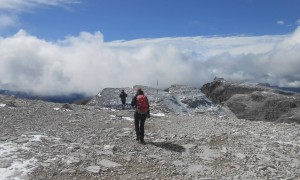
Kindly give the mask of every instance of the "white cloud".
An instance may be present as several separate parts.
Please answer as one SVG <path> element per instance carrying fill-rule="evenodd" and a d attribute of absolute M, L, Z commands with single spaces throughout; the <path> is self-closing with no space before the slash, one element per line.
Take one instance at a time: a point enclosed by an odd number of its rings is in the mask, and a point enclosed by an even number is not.
<path fill-rule="evenodd" d="M 16 16 L 10 15 L 0 14 L 0 29 L 2 29 L 15 26 L 18 24 L 18 18 Z"/>
<path fill-rule="evenodd" d="M 300 19 L 297 20 L 297 25 L 300 25 Z"/>
<path fill-rule="evenodd" d="M 32 8 L 39 6 L 64 6 L 68 4 L 78 3 L 81 1 L 77 0 L 1 0 L 0 3 L 0 9 L 9 11 L 13 10 L 18 11 L 26 11 Z"/>
<path fill-rule="evenodd" d="M 300 28 L 297 28 L 292 34 L 272 36 L 240 36 L 218 37 L 189 37 L 146 39 L 139 39 L 131 41 L 123 41 L 103 42 L 103 35 L 99 32 L 93 33 L 83 32 L 78 36 L 70 36 L 58 42 L 49 42 L 28 34 L 23 29 L 13 36 L 5 38 L 0 38 L 0 89 L 9 89 L 27 91 L 42 94 L 56 94 L 77 92 L 91 95 L 106 87 L 117 87 L 132 86 L 136 84 L 142 84 L 155 87 L 158 78 L 162 89 L 174 84 L 186 84 L 200 87 L 203 83 L 211 81 L 215 76 L 233 80 L 257 82 L 266 82 L 283 86 L 300 86 L 300 40 Z"/>
<path fill-rule="evenodd" d="M 69 4 L 78 3 L 79 3 L 79 0 L 0 0 L 0 29 L 4 29 L 10 27 L 15 26 L 19 24 L 18 17 L 21 13 L 28 12 L 32 11 L 35 8 L 37 8 L 41 6 L 58 6 L 62 7 L 67 8 Z"/>
<path fill-rule="evenodd" d="M 277 23 L 279 25 L 284 25 L 286 23 L 282 20 L 278 20 Z"/>

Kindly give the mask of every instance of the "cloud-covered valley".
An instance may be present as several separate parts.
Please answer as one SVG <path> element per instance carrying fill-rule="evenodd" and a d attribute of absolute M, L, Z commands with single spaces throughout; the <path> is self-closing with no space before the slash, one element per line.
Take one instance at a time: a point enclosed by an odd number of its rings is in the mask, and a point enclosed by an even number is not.
<path fill-rule="evenodd" d="M 100 32 L 91 33 L 82 31 L 78 36 L 68 36 L 64 39 L 56 41 L 47 41 L 36 37 L 23 30 L 10 37 L 0 37 L 0 89 L 4 89 L 31 92 L 41 95 L 51 95 L 75 93 L 84 93 L 88 95 L 93 95 L 103 88 L 108 87 L 125 87 L 140 84 L 156 87 L 156 81 L 159 80 L 159 88 L 165 88 L 173 84 L 185 84 L 199 87 L 204 83 L 211 81 L 215 77 L 223 77 L 230 80 L 240 81 L 263 82 L 281 86 L 300 87 L 300 27 L 293 32 L 285 35 L 249 36 L 215 36 L 142 39 L 127 41 L 104 42 L 104 35 Z"/>

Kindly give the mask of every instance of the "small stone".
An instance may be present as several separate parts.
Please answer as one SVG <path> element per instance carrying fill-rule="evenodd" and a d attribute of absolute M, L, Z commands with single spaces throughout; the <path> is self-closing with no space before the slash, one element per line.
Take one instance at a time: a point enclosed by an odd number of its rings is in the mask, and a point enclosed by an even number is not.
<path fill-rule="evenodd" d="M 82 162 L 82 160 L 78 157 L 71 156 L 69 157 L 68 158 L 66 161 L 67 164 L 71 164 L 80 165 Z"/>
<path fill-rule="evenodd" d="M 105 167 L 109 168 L 114 167 L 118 167 L 123 165 L 114 162 L 106 159 L 103 159 L 96 164 L 98 164 Z"/>
<path fill-rule="evenodd" d="M 294 180 L 298 177 L 293 176 L 295 177 L 289 177 L 284 180 Z"/>
<path fill-rule="evenodd" d="M 127 162 L 130 162 L 131 161 L 131 157 L 129 156 L 128 156 L 124 158 Z"/>
<path fill-rule="evenodd" d="M 197 146 L 194 144 L 186 144 L 182 146 L 186 149 L 191 149 Z"/>
<path fill-rule="evenodd" d="M 104 145 L 104 149 L 103 147 L 104 150 L 108 150 L 112 151 L 116 149 L 114 145 Z"/>
<path fill-rule="evenodd" d="M 152 142 L 158 143 L 165 142 L 165 139 L 157 139 Z"/>
<path fill-rule="evenodd" d="M 10 159 L 4 159 L 0 160 L 0 168 L 7 168 L 11 166 L 12 162 L 12 160 Z"/>
<path fill-rule="evenodd" d="M 97 155 L 113 155 L 114 154 L 113 151 L 105 150 L 103 151 L 97 151 Z"/>
<path fill-rule="evenodd" d="M 63 173 L 75 173 L 77 171 L 73 169 L 64 169 L 60 172 Z"/>
<path fill-rule="evenodd" d="M 235 175 L 237 176 L 234 176 L 233 180 L 237 180 L 242 179 L 240 177 L 242 176 L 239 175 Z"/>
<path fill-rule="evenodd" d="M 263 170 L 264 171 L 269 167 L 267 166 L 259 166 L 258 169 L 259 171 Z"/>
<path fill-rule="evenodd" d="M 41 166 L 46 167 L 48 167 L 52 164 L 48 163 L 40 163 Z"/>
<path fill-rule="evenodd" d="M 41 147 L 41 143 L 39 142 L 29 142 L 25 144 L 25 147 Z"/>
<path fill-rule="evenodd" d="M 5 136 L 4 137 L 0 137 L 0 141 L 5 141 L 10 138 Z"/>
<path fill-rule="evenodd" d="M 176 166 L 184 166 L 185 165 L 184 162 L 177 160 L 178 161 L 173 161 L 173 163 L 172 164 Z"/>
<path fill-rule="evenodd" d="M 225 154 L 228 152 L 227 148 L 223 146 L 221 152 Z"/>
<path fill-rule="evenodd" d="M 130 128 L 123 128 L 124 131 L 132 131 L 134 129 Z"/>
<path fill-rule="evenodd" d="M 142 157 L 140 157 L 142 156 L 138 157 L 138 162 L 141 163 L 142 163 Z"/>
<path fill-rule="evenodd" d="M 86 168 L 86 170 L 92 173 L 100 173 L 100 168 L 101 170 L 100 166 L 90 166 Z"/>
<path fill-rule="evenodd" d="M 241 153 L 236 153 L 235 156 L 240 159 L 245 159 L 246 157 L 246 155 Z"/>
<path fill-rule="evenodd" d="M 147 155 L 147 157 L 155 159 L 161 160 L 162 158 L 156 155 Z"/>
<path fill-rule="evenodd" d="M 198 172 L 201 172 L 202 173 L 211 169 L 211 168 L 201 165 L 192 165 L 188 167 L 188 171 L 190 175 L 191 174 Z"/>

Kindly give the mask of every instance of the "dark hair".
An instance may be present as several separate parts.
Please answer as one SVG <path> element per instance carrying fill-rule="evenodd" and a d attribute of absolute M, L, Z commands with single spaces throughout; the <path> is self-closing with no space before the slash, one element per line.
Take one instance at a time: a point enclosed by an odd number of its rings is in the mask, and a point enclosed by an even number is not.
<path fill-rule="evenodd" d="M 138 89 L 137 94 L 138 95 L 144 95 L 144 92 L 140 89 Z"/>

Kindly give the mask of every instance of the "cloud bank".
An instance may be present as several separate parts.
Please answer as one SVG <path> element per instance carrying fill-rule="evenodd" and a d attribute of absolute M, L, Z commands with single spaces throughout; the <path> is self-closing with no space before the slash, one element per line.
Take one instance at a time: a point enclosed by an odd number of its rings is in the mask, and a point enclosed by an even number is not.
<path fill-rule="evenodd" d="M 92 96 L 105 87 L 129 87 L 139 84 L 156 87 L 156 81 L 159 80 L 159 88 L 165 88 L 173 84 L 184 84 L 199 87 L 205 83 L 210 81 L 215 77 L 223 77 L 229 80 L 239 81 L 262 82 L 283 86 L 300 87 L 300 27 L 290 34 L 271 36 L 238 36 L 216 37 L 184 37 L 172 38 L 140 39 L 129 41 L 122 41 L 104 42 L 101 32 L 92 33 L 82 32 L 77 36 L 70 36 L 55 42 L 51 42 L 40 39 L 21 30 L 16 34 L 10 37 L 0 37 L 0 89 L 4 89 L 24 91 L 42 95 L 51 95 L 75 93 L 84 93 Z"/>

